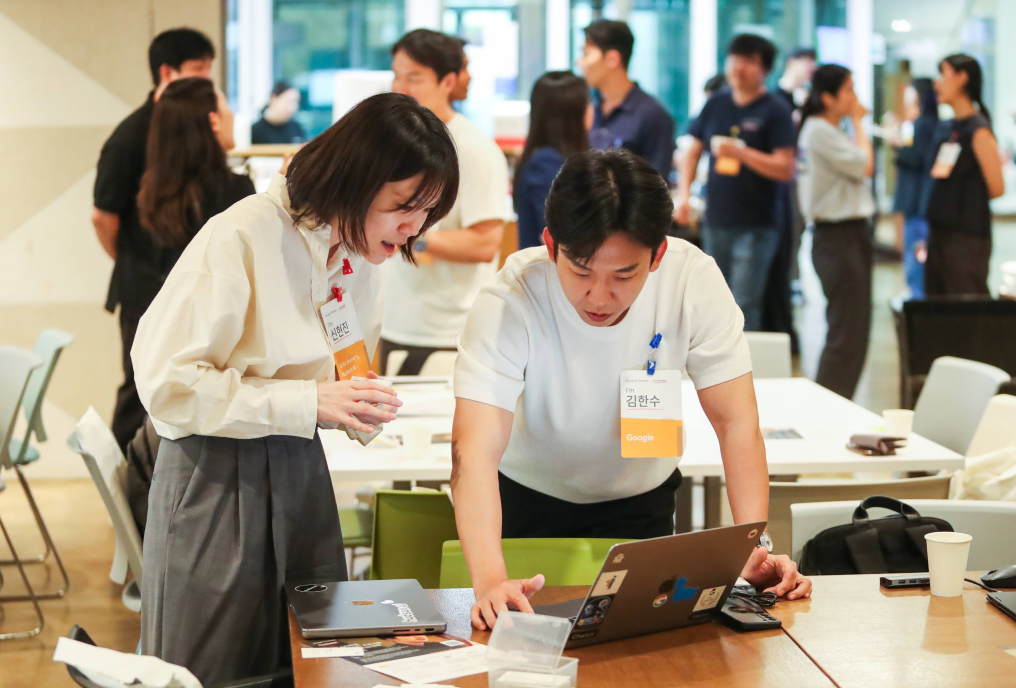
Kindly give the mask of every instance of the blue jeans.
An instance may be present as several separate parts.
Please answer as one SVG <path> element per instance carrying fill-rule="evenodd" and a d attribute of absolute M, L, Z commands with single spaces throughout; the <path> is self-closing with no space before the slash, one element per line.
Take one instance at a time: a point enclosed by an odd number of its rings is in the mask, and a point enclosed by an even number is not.
<path fill-rule="evenodd" d="M 770 267 L 779 244 L 780 232 L 774 227 L 734 228 L 718 228 L 706 226 L 703 230 L 703 247 L 705 252 L 715 260 L 744 315 L 744 331 L 760 331 L 762 323 L 762 301 Z"/>
<path fill-rule="evenodd" d="M 924 284 L 924 263 L 918 260 L 916 254 L 917 247 L 923 243 L 926 248 L 928 237 L 928 222 L 926 218 L 917 216 L 906 216 L 904 220 L 904 238 L 903 261 L 904 273 L 907 286 L 910 292 L 910 297 L 914 299 L 923 299 L 925 295 Z"/>

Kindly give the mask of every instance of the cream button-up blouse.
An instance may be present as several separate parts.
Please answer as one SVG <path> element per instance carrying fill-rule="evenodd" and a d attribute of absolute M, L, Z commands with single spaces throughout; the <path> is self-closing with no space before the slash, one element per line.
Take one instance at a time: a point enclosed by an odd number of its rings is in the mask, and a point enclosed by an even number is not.
<path fill-rule="evenodd" d="M 243 199 L 224 212 L 210 219 L 186 248 L 157 297 L 141 319 L 131 352 L 138 393 L 160 436 L 173 440 L 196 434 L 244 439 L 283 434 L 312 439 L 317 425 L 317 382 L 335 379 L 334 364 L 319 310 L 332 297 L 331 286 L 341 286 L 345 298 L 351 298 L 362 326 L 368 351 L 373 353 L 379 338 L 385 270 L 340 247 L 328 261 L 330 226 L 312 228 L 294 225 L 284 176 L 276 174 L 267 192 Z M 353 274 L 342 274 L 347 258 Z"/>

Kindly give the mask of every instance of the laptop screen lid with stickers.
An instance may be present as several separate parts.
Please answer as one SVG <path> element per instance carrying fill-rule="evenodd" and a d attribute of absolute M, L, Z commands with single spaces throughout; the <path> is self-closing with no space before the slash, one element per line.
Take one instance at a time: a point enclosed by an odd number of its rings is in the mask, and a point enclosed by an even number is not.
<path fill-rule="evenodd" d="M 300 627 L 304 638 L 366 637 L 411 634 L 443 633 L 447 627 L 446 621 L 417 580 L 379 580 L 324 583 L 287 583 L 285 587 L 287 598 Z"/>
<path fill-rule="evenodd" d="M 534 607 L 535 613 L 573 619 L 573 625 L 567 645 L 569 649 L 635 636 L 654 633 L 709 621 L 722 608 L 766 525 L 765 521 L 619 544 L 612 547 L 585 599 Z"/>

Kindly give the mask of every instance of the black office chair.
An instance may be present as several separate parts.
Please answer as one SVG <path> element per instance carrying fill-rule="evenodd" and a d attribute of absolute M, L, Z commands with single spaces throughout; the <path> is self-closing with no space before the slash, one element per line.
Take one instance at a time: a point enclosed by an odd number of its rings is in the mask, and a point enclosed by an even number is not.
<path fill-rule="evenodd" d="M 294 688 L 292 669 L 288 669 L 269 675 L 248 678 L 210 686 L 205 688 Z M 73 681 L 82 688 L 103 688 L 90 680 L 75 667 L 67 664 L 68 672 Z M 95 646 L 97 645 L 82 627 L 75 625 L 71 629 L 67 637 L 73 640 Z"/>
<path fill-rule="evenodd" d="M 1016 340 L 1016 301 L 1007 299 L 994 300 L 988 297 L 952 297 L 904 301 L 901 308 L 893 308 L 899 346 L 900 368 L 900 403 L 902 408 L 912 409 L 934 360 L 943 356 L 951 356 L 991 364 L 1016 377 L 1016 348 L 1011 343 Z"/>

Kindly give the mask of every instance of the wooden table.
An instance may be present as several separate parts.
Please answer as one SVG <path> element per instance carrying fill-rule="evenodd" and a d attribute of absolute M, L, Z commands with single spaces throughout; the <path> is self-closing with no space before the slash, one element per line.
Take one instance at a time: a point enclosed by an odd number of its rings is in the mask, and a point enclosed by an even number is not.
<path fill-rule="evenodd" d="M 899 688 L 971 687 L 986 688 L 1016 686 L 1016 658 L 1000 648 L 1016 646 L 1016 623 L 985 601 L 986 592 L 968 583 L 961 598 L 933 598 L 926 588 L 886 591 L 879 587 L 878 575 L 814 577 L 814 593 L 809 600 L 779 603 L 772 613 L 783 621 L 785 631 L 840 688 L 876 688 L 884 685 Z M 967 575 L 976 580 L 980 572 Z"/>
<path fill-rule="evenodd" d="M 707 686 L 797 688 L 819 687 L 828 688 L 834 686 L 783 631 L 738 634 L 716 623 L 707 624 L 570 651 L 566 655 L 579 658 L 578 686 L 583 688 L 629 686 L 643 687 L 684 685 Z M 339 686 L 346 688 L 370 688 L 376 684 L 401 686 L 401 682 L 342 659 L 301 659 L 301 633 L 290 614 L 290 626 L 296 688 L 321 688 Z M 448 634 L 485 644 L 490 633 L 475 631 L 470 627 L 469 610 L 475 599 L 470 588 L 427 591 L 449 623 Z M 533 600 L 538 604 L 554 603 L 580 597 L 587 591 L 587 587 L 559 587 L 542 590 Z M 445 682 L 462 688 L 488 688 L 486 673 Z"/>

